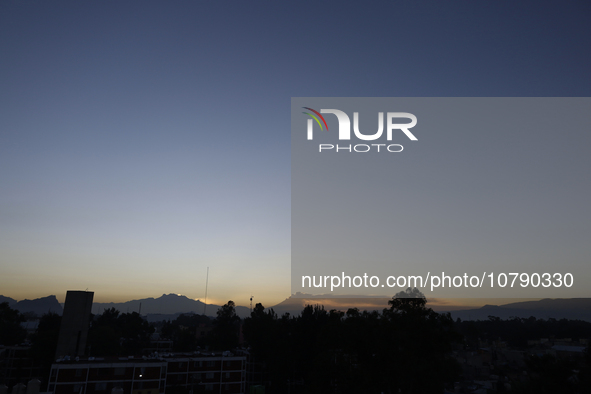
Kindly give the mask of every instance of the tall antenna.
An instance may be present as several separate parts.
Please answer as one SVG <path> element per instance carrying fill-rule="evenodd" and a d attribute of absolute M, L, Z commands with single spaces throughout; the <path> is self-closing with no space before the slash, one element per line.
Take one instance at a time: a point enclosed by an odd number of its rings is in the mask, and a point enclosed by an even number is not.
<path fill-rule="evenodd" d="M 206 285 L 205 294 L 204 310 L 203 314 L 204 316 L 206 312 L 207 300 L 207 295 L 208 283 L 208 279 L 209 267 L 207 267 Z"/>
<path fill-rule="evenodd" d="M 250 311 L 252 314 L 252 303 L 254 296 L 251 295 L 250 300 Z"/>

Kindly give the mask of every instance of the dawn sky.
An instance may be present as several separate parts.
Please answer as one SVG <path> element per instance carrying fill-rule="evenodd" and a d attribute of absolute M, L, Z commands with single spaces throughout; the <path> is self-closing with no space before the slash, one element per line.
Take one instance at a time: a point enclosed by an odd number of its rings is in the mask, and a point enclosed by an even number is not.
<path fill-rule="evenodd" d="M 349 97 L 590 96 L 591 3 L 576 1 L 527 1 L 515 3 L 486 2 L 302 1 L 58 2 L 12 0 L 0 2 L 0 294 L 20 300 L 55 294 L 61 302 L 67 289 L 94 290 L 97 303 L 178 293 L 204 300 L 206 268 L 210 267 L 208 301 L 222 303 L 230 299 L 247 306 L 250 296 L 269 306 L 290 296 L 290 97 Z"/>

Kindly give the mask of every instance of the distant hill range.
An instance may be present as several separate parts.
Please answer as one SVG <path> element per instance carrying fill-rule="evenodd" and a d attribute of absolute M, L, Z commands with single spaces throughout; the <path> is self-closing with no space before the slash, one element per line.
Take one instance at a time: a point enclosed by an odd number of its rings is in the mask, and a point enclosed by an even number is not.
<path fill-rule="evenodd" d="M 350 308 L 357 308 L 360 310 L 375 310 L 380 311 L 388 306 L 389 298 L 378 298 L 368 297 L 364 298 L 340 297 L 326 298 L 321 295 L 313 295 L 298 293 L 271 307 L 280 317 L 286 313 L 288 313 L 293 316 L 300 314 L 306 305 L 322 305 L 327 310 L 335 309 L 342 311 L 346 311 Z"/>
<path fill-rule="evenodd" d="M 61 304 L 58 301 L 55 295 L 45 297 L 32 300 L 24 299 L 26 300 L 17 301 L 9 297 L 1 296 L 0 294 L 0 303 L 7 302 L 11 308 L 15 309 L 22 313 L 32 313 L 38 316 L 51 312 L 61 315 L 63 311 Z"/>
<path fill-rule="evenodd" d="M 198 300 L 191 299 L 183 295 L 171 294 L 164 294 L 157 298 L 147 298 L 129 301 L 121 303 L 93 303 L 92 309 L 92 313 L 97 314 L 102 314 L 105 309 L 114 308 L 123 313 L 140 312 L 140 303 L 141 305 L 141 315 L 147 315 L 149 321 L 174 319 L 179 315 L 183 313 L 188 313 L 203 314 L 215 317 L 220 306 L 219 305 L 209 304 L 204 308 L 205 304 Z M 236 306 L 236 314 L 241 317 L 246 317 L 250 315 L 250 309 L 242 306 Z"/>
<path fill-rule="evenodd" d="M 518 302 L 501 305 L 486 305 L 479 308 L 453 310 L 449 311 L 454 319 L 471 320 L 486 320 L 491 316 L 507 319 L 515 317 L 524 318 L 534 317 L 540 319 L 565 319 L 591 321 L 591 299 L 584 298 L 574 299 L 545 299 L 537 301 Z M 220 305 L 208 304 L 204 310 L 204 303 L 198 300 L 194 300 L 182 295 L 172 294 L 164 294 L 157 298 L 147 298 L 118 303 L 93 303 L 92 313 L 101 314 L 105 309 L 114 308 L 123 313 L 140 312 L 141 303 L 141 314 L 147 316 L 149 321 L 173 320 L 181 314 L 193 313 L 198 314 L 204 314 L 215 317 Z M 361 310 L 381 310 L 387 307 L 387 299 L 357 298 L 337 298 L 329 299 L 311 296 L 309 297 L 290 297 L 278 304 L 270 307 L 280 316 L 288 312 L 291 316 L 299 315 L 306 304 L 313 304 L 324 305 L 327 310 L 334 309 L 346 311 L 349 307 L 356 307 Z M 39 316 L 49 312 L 62 314 L 63 309 L 54 295 L 33 300 L 27 300 L 17 301 L 11 298 L 0 295 L 0 303 L 8 302 L 11 307 L 23 313 L 31 312 Z M 250 308 L 242 306 L 236 306 L 236 314 L 242 318 L 250 316 Z M 445 307 L 434 308 L 439 312 L 446 312 Z"/>
<path fill-rule="evenodd" d="M 532 316 L 541 319 L 550 319 L 548 318 L 591 321 L 591 299 L 583 298 L 578 298 L 574 299 L 546 299 L 535 301 L 518 302 L 498 306 L 492 305 L 486 305 L 480 308 L 475 309 L 457 310 L 450 312 L 454 319 L 459 318 L 463 320 L 488 320 L 489 316 L 499 317 L 504 320 L 515 317 L 522 318 L 528 318 Z"/>
<path fill-rule="evenodd" d="M 11 308 L 17 303 L 17 301 L 9 297 L 7 297 L 0 295 L 0 303 L 2 303 L 7 302 Z"/>
<path fill-rule="evenodd" d="M 591 321 L 591 298 L 575 298 L 571 299 L 546 299 L 535 301 L 516 302 L 500 305 L 486 305 L 479 308 L 461 309 L 457 307 L 448 309 L 444 306 L 432 306 L 436 312 L 449 312 L 454 319 L 471 320 L 488 320 L 489 316 L 498 317 L 505 320 L 515 317 L 522 318 L 534 317 L 540 319 L 565 319 Z M 278 315 L 289 313 L 293 315 L 299 314 L 306 304 L 315 304 L 324 305 L 326 310 L 335 309 L 345 311 L 350 307 L 356 307 L 360 310 L 381 310 L 388 307 L 388 299 L 378 298 L 358 298 L 354 299 L 340 298 L 323 299 L 317 296 L 306 297 L 301 295 L 298 297 L 291 297 L 272 307 Z M 431 307 L 428 302 L 427 307 Z"/>

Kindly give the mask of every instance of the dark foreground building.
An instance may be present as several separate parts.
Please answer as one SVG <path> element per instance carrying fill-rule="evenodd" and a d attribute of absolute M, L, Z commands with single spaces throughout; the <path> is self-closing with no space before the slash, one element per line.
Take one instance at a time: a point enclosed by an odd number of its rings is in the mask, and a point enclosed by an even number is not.
<path fill-rule="evenodd" d="M 89 359 L 76 361 L 72 360 L 62 361 L 52 364 L 51 372 L 47 391 L 56 394 L 110 394 L 113 388 L 120 386 L 125 394 L 206 393 L 211 392 L 233 394 L 246 392 L 246 357 L 225 352 L 216 354 L 169 355 L 156 358 L 147 358 Z"/>
<path fill-rule="evenodd" d="M 70 357 L 83 356 L 86 348 L 93 298 L 94 293 L 85 291 L 67 291 L 56 351 L 56 358 L 68 356 Z"/>

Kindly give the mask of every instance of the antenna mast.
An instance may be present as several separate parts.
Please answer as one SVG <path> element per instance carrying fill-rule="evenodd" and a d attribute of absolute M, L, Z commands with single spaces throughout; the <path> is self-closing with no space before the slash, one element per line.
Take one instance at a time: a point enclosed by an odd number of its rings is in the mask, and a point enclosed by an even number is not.
<path fill-rule="evenodd" d="M 209 267 L 207 267 L 206 284 L 205 295 L 204 310 L 203 314 L 204 316 L 206 312 L 207 298 L 208 280 Z"/>

